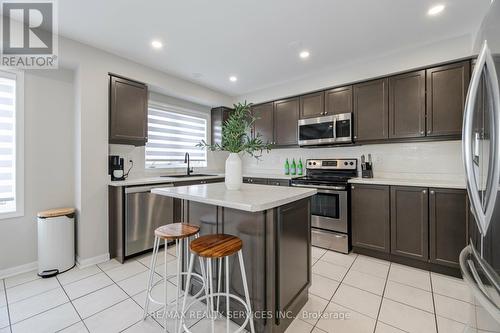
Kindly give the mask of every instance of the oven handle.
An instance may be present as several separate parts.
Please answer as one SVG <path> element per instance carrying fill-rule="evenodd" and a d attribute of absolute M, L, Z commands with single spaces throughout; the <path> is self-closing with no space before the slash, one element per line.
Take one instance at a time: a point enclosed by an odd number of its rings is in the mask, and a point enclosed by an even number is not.
<path fill-rule="evenodd" d="M 339 191 L 347 190 L 345 186 L 329 186 L 313 185 L 295 184 L 291 184 L 291 186 L 296 187 L 314 188 L 317 189 L 336 190 Z M 317 191 L 320 193 L 322 193 L 322 191 Z"/>

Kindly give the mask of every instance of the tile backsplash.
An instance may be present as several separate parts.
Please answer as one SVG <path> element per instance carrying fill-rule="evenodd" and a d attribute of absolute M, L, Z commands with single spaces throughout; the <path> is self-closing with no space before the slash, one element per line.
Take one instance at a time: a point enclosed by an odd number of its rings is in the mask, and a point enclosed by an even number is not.
<path fill-rule="evenodd" d="M 396 177 L 405 178 L 409 177 L 451 179 L 464 178 L 461 148 L 461 141 L 440 141 L 438 142 L 400 143 L 353 146 L 326 148 L 309 148 L 277 149 L 273 150 L 269 153 L 264 153 L 260 160 L 247 156 L 243 157 L 244 172 L 261 173 L 283 173 L 283 167 L 287 157 L 291 163 L 292 158 L 305 160 L 316 158 L 322 159 L 333 158 L 358 158 L 358 163 L 362 154 L 372 154 L 374 177 Z"/>

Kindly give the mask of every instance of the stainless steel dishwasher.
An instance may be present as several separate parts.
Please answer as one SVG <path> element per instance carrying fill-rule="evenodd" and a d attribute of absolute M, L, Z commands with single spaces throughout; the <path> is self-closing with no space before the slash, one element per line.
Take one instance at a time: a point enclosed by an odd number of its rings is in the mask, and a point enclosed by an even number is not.
<path fill-rule="evenodd" d="M 169 224 L 174 222 L 174 207 L 173 198 L 159 195 L 151 193 L 151 189 L 156 188 L 172 187 L 174 184 L 162 184 L 151 186 L 137 186 L 125 188 L 125 256 L 128 256 L 152 249 L 154 241 L 154 230 L 161 225 Z"/>

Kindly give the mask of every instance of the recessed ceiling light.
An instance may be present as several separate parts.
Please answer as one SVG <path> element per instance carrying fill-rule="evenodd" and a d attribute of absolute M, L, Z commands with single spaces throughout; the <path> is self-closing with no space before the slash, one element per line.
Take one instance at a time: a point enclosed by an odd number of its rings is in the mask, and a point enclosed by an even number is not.
<path fill-rule="evenodd" d="M 237 81 L 237 77 L 235 76 L 230 76 L 229 79 L 231 82 L 236 82 Z"/>
<path fill-rule="evenodd" d="M 158 40 L 153 40 L 151 43 L 152 47 L 156 49 L 161 49 L 163 46 L 162 42 Z"/>
<path fill-rule="evenodd" d="M 299 58 L 305 59 L 309 57 L 310 55 L 309 51 L 305 50 L 303 51 L 301 51 L 299 55 L 301 57 Z"/>
<path fill-rule="evenodd" d="M 428 10 L 428 15 L 433 16 L 440 14 L 445 8 L 445 5 L 441 4 L 439 4 L 432 7 Z"/>

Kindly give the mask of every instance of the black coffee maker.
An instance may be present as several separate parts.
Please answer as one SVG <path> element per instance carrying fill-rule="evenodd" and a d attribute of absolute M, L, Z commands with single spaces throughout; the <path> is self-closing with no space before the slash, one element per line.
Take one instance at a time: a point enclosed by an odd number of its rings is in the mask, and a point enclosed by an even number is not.
<path fill-rule="evenodd" d="M 110 155 L 109 158 L 109 165 L 108 172 L 111 176 L 111 180 L 114 181 L 124 180 L 125 179 L 124 168 L 124 159 L 117 155 Z"/>

